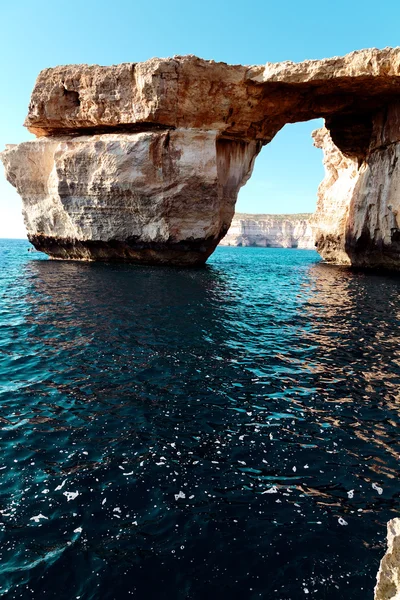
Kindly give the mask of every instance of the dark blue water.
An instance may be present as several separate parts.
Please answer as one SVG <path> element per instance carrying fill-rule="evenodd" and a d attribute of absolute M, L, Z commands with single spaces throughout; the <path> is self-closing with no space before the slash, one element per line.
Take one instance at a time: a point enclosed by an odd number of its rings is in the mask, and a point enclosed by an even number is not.
<path fill-rule="evenodd" d="M 379 560 L 385 549 L 385 521 L 399 514 L 400 277 L 351 272 L 322 265 L 314 251 L 241 248 L 219 248 L 206 267 L 197 270 L 49 261 L 41 254 L 27 253 L 28 243 L 2 240 L 0 244 L 0 441 L 0 595 L 9 598 L 192 600 L 314 599 L 371 599 Z"/>

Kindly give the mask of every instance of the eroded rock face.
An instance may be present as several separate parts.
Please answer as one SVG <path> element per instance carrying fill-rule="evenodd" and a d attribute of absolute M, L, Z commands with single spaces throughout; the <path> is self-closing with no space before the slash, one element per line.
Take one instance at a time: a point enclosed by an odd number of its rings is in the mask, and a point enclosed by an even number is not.
<path fill-rule="evenodd" d="M 314 220 L 318 249 L 327 261 L 362 266 L 400 266 L 400 230 L 397 215 L 399 198 L 398 147 L 400 140 L 400 48 L 358 51 L 342 57 L 296 64 L 287 62 L 262 66 L 226 65 L 189 56 L 110 66 L 70 65 L 43 70 L 35 84 L 25 125 L 40 139 L 8 148 L 1 155 L 8 179 L 22 195 L 29 240 L 55 258 L 109 259 L 120 258 L 137 261 L 194 264 L 204 262 L 229 228 L 238 191 L 249 178 L 257 152 L 287 123 L 324 117 L 326 128 L 315 136 L 315 144 L 324 148 L 327 176 L 319 190 L 318 208 Z"/>
<path fill-rule="evenodd" d="M 362 116 L 367 124 L 369 113 L 400 94 L 400 48 L 372 49 L 357 51 L 343 57 L 294 63 L 288 62 L 255 66 L 230 65 L 208 61 L 192 56 L 178 56 L 166 59 L 155 58 L 142 63 L 126 63 L 115 66 L 81 65 L 68 65 L 45 70 L 40 73 L 34 88 L 25 125 L 36 135 L 45 135 L 79 131 L 86 128 L 101 132 L 115 128 L 171 127 L 212 129 L 226 136 L 260 140 L 264 143 L 270 141 L 284 124 L 319 117 L 329 118 L 340 114 L 353 116 L 345 129 L 338 125 L 348 135 L 352 124 L 359 131 Z"/>
<path fill-rule="evenodd" d="M 375 590 L 374 600 L 400 600 L 400 518 L 395 518 L 388 522 L 387 527 L 387 551 L 381 561 L 379 571 L 377 577 L 377 582 Z"/>
<path fill-rule="evenodd" d="M 359 267 L 384 267 L 394 269 L 400 268 L 400 169 L 399 165 L 400 149 L 400 104 L 394 103 L 375 114 L 369 147 L 363 160 L 344 155 L 334 144 L 329 133 L 325 128 L 313 133 L 315 145 L 323 149 L 326 175 L 319 188 L 317 208 L 313 221 L 316 231 L 316 241 L 318 250 L 325 260 L 338 264 L 347 264 Z"/>
<path fill-rule="evenodd" d="M 312 219 L 315 235 L 317 250 L 326 261 L 338 264 L 350 265 L 350 258 L 346 251 L 346 231 L 353 192 L 359 176 L 358 162 L 356 158 L 347 157 L 335 146 L 327 129 L 323 128 L 313 132 L 314 145 L 323 150 L 323 161 L 325 169 L 325 177 L 318 189 L 317 209 Z"/>
<path fill-rule="evenodd" d="M 292 248 L 315 249 L 315 245 L 314 234 L 310 222 L 311 215 L 306 214 L 298 215 L 256 215 L 236 213 L 233 218 L 231 225 L 225 237 L 221 240 L 220 245 L 229 246 L 251 246 L 285 248 Z"/>
<path fill-rule="evenodd" d="M 54 258 L 97 259 L 119 259 L 178 264 L 197 264 L 205 262 L 229 227 L 233 214 L 238 190 L 249 175 L 259 146 L 258 142 L 217 141 L 215 131 L 177 130 L 170 131 L 67 137 L 49 137 L 7 148 L 2 157 L 9 179 L 23 198 L 25 221 L 31 242 Z"/>

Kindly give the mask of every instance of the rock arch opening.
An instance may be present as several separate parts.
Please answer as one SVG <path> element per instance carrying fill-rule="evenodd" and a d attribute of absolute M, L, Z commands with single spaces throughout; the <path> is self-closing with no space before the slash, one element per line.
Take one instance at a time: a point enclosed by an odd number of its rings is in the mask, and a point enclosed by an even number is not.
<path fill-rule="evenodd" d="M 231 226 L 226 236 L 221 240 L 220 245 L 227 246 L 247 246 L 315 249 L 311 219 L 316 209 L 318 187 L 324 176 L 324 171 L 321 152 L 313 146 L 312 132 L 323 127 L 323 119 L 315 119 L 304 123 L 286 124 L 273 140 L 262 148 L 255 161 L 253 171 L 247 183 L 240 189 Z"/>

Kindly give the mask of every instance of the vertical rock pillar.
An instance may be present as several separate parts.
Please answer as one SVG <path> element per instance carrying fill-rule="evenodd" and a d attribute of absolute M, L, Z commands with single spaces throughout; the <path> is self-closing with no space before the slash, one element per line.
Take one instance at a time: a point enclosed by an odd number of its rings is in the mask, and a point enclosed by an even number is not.
<path fill-rule="evenodd" d="M 318 190 L 318 202 L 313 221 L 316 231 L 317 250 L 327 262 L 363 267 L 398 269 L 400 264 L 400 103 L 391 103 L 370 116 L 370 132 L 366 143 L 361 144 L 355 135 L 347 144 L 338 132 L 324 128 L 313 133 L 314 145 L 323 149 L 326 175 Z M 333 143 L 332 136 L 343 143 L 341 150 Z"/>

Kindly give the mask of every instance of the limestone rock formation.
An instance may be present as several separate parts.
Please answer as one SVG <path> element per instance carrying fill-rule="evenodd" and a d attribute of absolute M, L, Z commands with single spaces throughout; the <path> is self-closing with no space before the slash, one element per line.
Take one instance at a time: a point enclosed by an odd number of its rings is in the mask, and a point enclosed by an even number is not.
<path fill-rule="evenodd" d="M 375 115 L 370 143 L 363 161 L 356 157 L 347 156 L 334 145 L 328 131 L 324 128 L 313 133 L 315 145 L 323 149 L 326 177 L 319 187 L 317 209 L 312 222 L 316 231 L 317 249 L 326 261 L 338 264 L 347 264 L 359 267 L 384 267 L 394 269 L 400 269 L 400 103 L 393 103 Z"/>
<path fill-rule="evenodd" d="M 400 518 L 395 518 L 387 523 L 387 551 L 381 561 L 379 571 L 377 577 L 377 582 L 375 590 L 374 600 L 400 600 Z"/>
<path fill-rule="evenodd" d="M 323 128 L 313 132 L 314 145 L 323 150 L 323 161 L 325 169 L 325 177 L 318 189 L 318 196 L 316 212 L 311 220 L 317 242 L 317 249 L 327 262 L 338 264 L 350 264 L 350 259 L 346 251 L 346 231 L 351 201 L 359 175 L 358 162 L 356 158 L 346 156 L 335 146 L 327 129 Z"/>
<path fill-rule="evenodd" d="M 8 148 L 1 154 L 7 177 L 22 196 L 28 237 L 36 247 L 55 258 L 120 259 L 154 263 L 198 264 L 205 261 L 229 228 L 238 191 L 250 176 L 254 161 L 263 144 L 269 143 L 286 123 L 324 117 L 326 131 L 315 134 L 315 143 L 324 148 L 327 176 L 319 191 L 318 209 L 313 220 L 318 250 L 327 261 L 364 266 L 400 267 L 400 227 L 397 215 L 399 198 L 398 147 L 400 140 L 400 48 L 361 50 L 342 57 L 294 64 L 289 62 L 256 66 L 226 65 L 189 56 L 110 66 L 69 65 L 43 70 L 36 81 L 25 125 L 38 139 Z"/>
<path fill-rule="evenodd" d="M 315 249 L 315 243 L 313 231 L 310 222 L 311 214 L 287 215 L 257 215 L 236 213 L 233 218 L 231 225 L 225 237 L 221 240 L 220 245 L 229 246 L 251 246 L 285 248 L 292 248 Z"/>
<path fill-rule="evenodd" d="M 195 130 L 167 130 L 137 133 L 45 138 L 8 147 L 2 156 L 8 178 L 23 198 L 23 210 L 29 238 L 36 248 L 46 252 L 52 257 L 94 260 L 120 259 L 152 263 L 193 264 L 203 263 L 229 228 L 239 187 L 249 175 L 258 146 L 257 142 L 217 141 L 215 132 Z"/>

